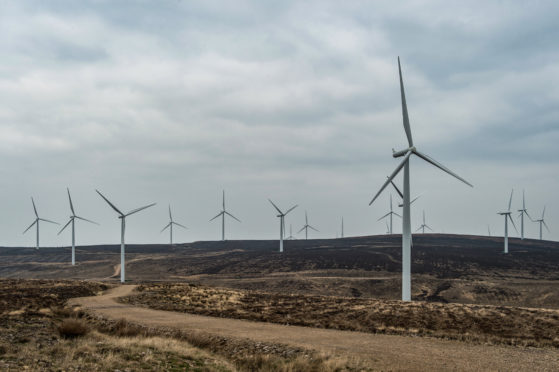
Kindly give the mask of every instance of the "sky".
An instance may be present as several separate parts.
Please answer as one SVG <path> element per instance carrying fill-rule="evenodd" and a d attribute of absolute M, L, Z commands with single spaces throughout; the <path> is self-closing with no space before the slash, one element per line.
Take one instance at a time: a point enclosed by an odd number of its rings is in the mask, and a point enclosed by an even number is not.
<path fill-rule="evenodd" d="M 126 240 L 132 243 L 167 243 L 169 234 L 159 232 L 167 223 L 169 204 L 175 220 L 189 228 L 174 230 L 177 242 L 220 239 L 220 220 L 208 221 L 221 211 L 221 192 L 225 190 L 228 211 L 242 221 L 226 220 L 226 239 L 278 239 L 279 221 L 268 197 L 284 210 L 299 204 L 285 219 L 297 238 L 307 210 L 313 238 L 336 238 L 343 215 L 346 236 L 385 234 L 387 225 L 377 219 L 388 212 L 390 195 L 397 201 L 395 190 L 387 189 L 371 207 L 369 202 L 399 162 L 391 153 L 408 147 L 402 123 L 397 57 L 401 59 L 412 133 L 416 147 L 475 185 L 472 189 L 416 157 L 411 160 L 411 195 L 420 197 L 412 206 L 412 231 L 420 227 L 422 210 L 434 232 L 466 234 L 504 234 L 503 217 L 496 214 L 506 209 L 513 188 L 512 210 L 520 209 L 523 189 L 531 218 L 541 217 L 543 206 L 550 232 L 544 231 L 544 238 L 559 240 L 559 24 L 559 3 L 552 1 L 403 1 L 155 1 L 55 1 L 0 1 L 0 246 L 34 246 L 34 230 L 21 234 L 35 220 L 30 197 L 34 197 L 40 217 L 60 222 L 61 226 L 41 223 L 41 245 L 57 247 L 70 244 L 70 229 L 56 235 L 71 213 L 65 188 L 70 188 L 77 215 L 99 222 L 99 226 L 80 221 L 76 225 L 77 244 L 114 244 L 120 241 L 120 225 L 115 212 L 94 192 L 97 188 L 123 212 L 151 203 L 158 205 L 127 218 Z M 526 222 L 526 236 L 538 237 L 538 224 Z M 401 221 L 395 218 L 395 232 L 401 232 Z M 521 229 L 516 211 L 514 222 Z"/>

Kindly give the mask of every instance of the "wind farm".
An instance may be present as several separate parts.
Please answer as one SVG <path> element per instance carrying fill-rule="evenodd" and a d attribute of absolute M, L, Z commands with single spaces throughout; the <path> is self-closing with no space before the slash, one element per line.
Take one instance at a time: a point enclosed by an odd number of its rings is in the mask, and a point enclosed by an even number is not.
<path fill-rule="evenodd" d="M 556 36 L 559 5 L 552 2 L 426 2 L 396 4 L 380 2 L 190 2 L 59 2 L 11 2 L 1 6 L 0 118 L 2 167 L 0 225 L 0 371 L 189 371 L 212 372 L 509 371 L 559 371 L 559 177 L 559 128 Z"/>

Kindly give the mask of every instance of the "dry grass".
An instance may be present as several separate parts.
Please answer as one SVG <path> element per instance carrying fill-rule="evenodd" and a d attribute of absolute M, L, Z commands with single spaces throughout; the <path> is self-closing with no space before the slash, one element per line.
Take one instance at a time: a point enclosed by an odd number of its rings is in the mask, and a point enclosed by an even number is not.
<path fill-rule="evenodd" d="M 58 327 L 58 331 L 61 337 L 66 338 L 74 338 L 84 336 L 89 332 L 89 328 L 87 324 L 83 320 L 79 319 L 64 319 Z"/>
<path fill-rule="evenodd" d="M 449 304 L 419 302 L 405 303 L 398 301 L 317 296 L 285 295 L 180 284 L 154 284 L 140 286 L 137 295 L 121 299 L 122 302 L 151 307 L 156 309 L 178 311 L 213 316 L 235 318 L 314 327 L 379 333 L 430 336 L 470 341 L 540 347 L 544 346 L 559 347 L 559 311 L 555 310 L 479 305 Z"/>

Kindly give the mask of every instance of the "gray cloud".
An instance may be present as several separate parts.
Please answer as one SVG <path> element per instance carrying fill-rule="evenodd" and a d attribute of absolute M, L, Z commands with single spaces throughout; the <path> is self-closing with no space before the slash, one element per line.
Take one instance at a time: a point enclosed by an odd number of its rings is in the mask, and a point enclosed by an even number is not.
<path fill-rule="evenodd" d="M 557 239 L 557 146 L 559 138 L 557 25 L 558 6 L 554 2 L 510 3 L 415 1 L 398 4 L 391 2 L 281 2 L 276 4 L 246 1 L 231 3 L 208 1 L 112 2 L 24 1 L 0 4 L 0 153 L 4 160 L 0 172 L 0 189 L 4 212 L 0 213 L 0 229 L 3 245 L 32 245 L 33 236 L 20 234 L 33 218 L 29 195 L 35 195 L 41 214 L 62 221 L 68 213 L 64 187 L 70 186 L 80 212 L 103 223 L 102 227 L 80 226 L 79 241 L 87 244 L 118 241 L 118 222 L 93 190 L 98 187 L 126 210 L 154 200 L 160 205 L 129 222 L 128 240 L 132 242 L 166 241 L 158 232 L 165 220 L 165 205 L 172 203 L 176 216 L 191 228 L 180 236 L 180 240 L 217 239 L 220 227 L 207 221 L 219 210 L 221 188 L 226 188 L 231 209 L 244 223 L 229 223 L 230 238 L 276 238 L 277 222 L 265 198 L 271 197 L 283 206 L 300 202 L 301 206 L 288 222 L 300 226 L 306 208 L 324 237 L 335 237 L 341 215 L 345 215 L 347 234 L 384 233 L 384 225 L 375 221 L 386 210 L 388 192 L 372 208 L 366 205 L 395 165 L 390 149 L 404 147 L 396 58 L 401 56 L 414 138 L 421 148 L 477 185 L 473 191 L 415 159 L 412 165 L 413 194 L 424 194 L 415 206 L 413 222 L 424 207 L 437 232 L 484 233 L 488 223 L 497 234 L 502 222 L 495 213 L 505 206 L 509 190 L 526 188 L 529 210 L 539 211 L 547 203 L 551 237 Z M 56 236 L 56 227 L 45 226 L 42 236 L 46 245 L 67 245 L 67 236 Z M 536 225 L 527 227 L 531 237 L 536 235 Z"/>

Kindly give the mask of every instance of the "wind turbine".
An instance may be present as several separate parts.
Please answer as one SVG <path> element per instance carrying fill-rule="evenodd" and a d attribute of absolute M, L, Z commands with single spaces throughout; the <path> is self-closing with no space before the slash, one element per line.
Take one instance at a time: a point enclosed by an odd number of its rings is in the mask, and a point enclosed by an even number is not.
<path fill-rule="evenodd" d="M 393 211 L 392 202 L 392 196 L 390 193 L 390 211 L 386 214 L 378 219 L 377 221 L 379 221 L 387 217 L 389 217 L 389 221 L 390 221 L 389 225 L 388 234 L 392 234 L 393 232 L 393 215 L 395 215 L 401 218 L 402 218 L 402 216 Z"/>
<path fill-rule="evenodd" d="M 69 188 L 67 188 L 68 197 L 69 199 L 70 209 L 72 214 L 69 218 L 69 221 L 64 226 L 58 233 L 59 236 L 64 230 L 67 226 L 71 224 L 72 230 L 72 254 L 71 258 L 73 267 L 75 264 L 75 219 L 77 219 L 92 223 L 98 225 L 100 225 L 98 223 L 84 218 L 76 215 L 74 209 L 70 193 Z"/>
<path fill-rule="evenodd" d="M 169 214 L 170 222 L 160 231 L 162 232 L 168 228 L 170 229 L 170 245 L 173 245 L 173 225 L 176 225 L 185 229 L 187 229 L 187 227 L 182 225 L 182 224 L 175 222 L 172 217 L 171 208 L 169 204 Z"/>
<path fill-rule="evenodd" d="M 287 214 L 298 206 L 298 205 L 293 206 L 284 213 L 269 199 L 268 199 L 271 204 L 272 204 L 279 214 L 276 216 L 280 218 L 280 245 L 279 252 L 283 252 L 283 247 L 284 227 L 284 219 Z"/>
<path fill-rule="evenodd" d="M 433 231 L 432 228 L 427 225 L 425 221 L 425 213 L 423 210 L 423 222 L 422 224 L 416 231 L 422 230 L 422 234 L 426 233 L 425 232 L 425 228 L 427 228 L 432 231 Z"/>
<path fill-rule="evenodd" d="M 413 143 L 409 120 L 399 57 L 398 58 L 398 65 L 400 81 L 401 100 L 402 108 L 403 123 L 407 138 L 409 147 L 407 149 L 393 153 L 393 158 L 404 157 L 404 158 L 374 197 L 369 204 L 370 205 L 376 200 L 381 193 L 400 171 L 404 168 L 403 207 L 403 223 L 402 246 L 402 301 L 411 301 L 411 230 L 410 201 L 410 182 L 409 161 L 411 156 L 415 155 L 472 187 L 472 185 L 462 178 L 430 157 L 418 151 Z"/>
<path fill-rule="evenodd" d="M 508 252 L 508 222 L 509 218 L 514 227 L 517 232 L 519 232 L 518 231 L 511 216 L 511 208 L 513 193 L 514 190 L 512 190 L 511 193 L 508 206 L 508 210 L 505 212 L 500 212 L 497 214 L 504 216 L 505 220 L 504 241 L 504 253 L 507 254 Z"/>
<path fill-rule="evenodd" d="M 34 201 L 35 200 L 31 197 L 33 207 L 36 218 L 34 221 L 23 233 L 24 234 L 32 227 L 36 224 L 36 247 L 37 251 L 40 247 L 39 242 L 39 222 L 42 221 L 60 225 L 59 224 L 59 223 L 45 219 L 39 217 Z"/>
<path fill-rule="evenodd" d="M 295 238 L 292 234 L 292 226 L 290 223 L 290 230 L 289 228 L 290 235 L 285 239 L 290 240 L 294 240 Z"/>
<path fill-rule="evenodd" d="M 344 238 L 344 219 L 342 215 L 341 222 L 341 238 Z"/>
<path fill-rule="evenodd" d="M 525 206 L 525 194 L 523 189 L 522 209 L 518 210 L 519 213 L 520 211 L 520 215 L 519 216 L 521 220 L 521 240 L 524 240 L 524 215 L 525 215 L 532 221 L 533 221 L 531 217 L 529 215 Z"/>
<path fill-rule="evenodd" d="M 225 215 L 227 215 L 231 217 L 239 222 L 241 222 L 240 220 L 228 212 L 226 211 L 225 204 L 225 196 L 224 191 L 223 189 L 222 209 L 222 211 L 217 215 L 211 219 L 210 218 L 210 222 L 217 218 L 221 216 L 222 218 L 222 241 L 225 241 Z"/>
<path fill-rule="evenodd" d="M 544 219 L 545 211 L 545 205 L 544 208 L 542 212 L 542 215 L 540 219 L 533 221 L 539 223 L 539 239 L 542 240 L 542 225 L 544 225 L 548 231 L 548 232 L 550 231 Z"/>
<path fill-rule="evenodd" d="M 133 210 L 127 213 L 123 213 L 102 194 L 97 190 L 96 191 L 109 205 L 109 206 L 119 214 L 119 219 L 121 219 L 121 265 L 120 269 L 121 275 L 121 283 L 125 283 L 125 221 L 126 217 L 136 213 L 153 206 L 157 203 L 153 203 Z"/>
<path fill-rule="evenodd" d="M 491 232 L 490 227 L 491 226 L 487 225 L 488 232 L 488 236 L 491 237 Z"/>
<path fill-rule="evenodd" d="M 305 225 L 297 232 L 299 233 L 305 230 L 305 240 L 308 240 L 308 230 L 309 228 L 317 232 L 318 232 L 318 230 L 310 225 L 308 223 L 307 211 L 305 211 Z"/>

